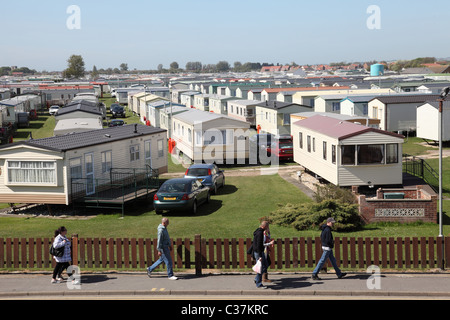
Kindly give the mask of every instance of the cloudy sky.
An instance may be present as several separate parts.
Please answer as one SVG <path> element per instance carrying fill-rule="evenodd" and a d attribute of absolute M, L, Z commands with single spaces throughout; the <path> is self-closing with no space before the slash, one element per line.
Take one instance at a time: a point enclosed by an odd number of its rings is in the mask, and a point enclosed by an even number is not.
<path fill-rule="evenodd" d="M 329 0 L 315 1 L 293 0 L 173 0 L 169 1 L 139 0 L 118 1 L 112 0 L 79 1 L 73 0 L 25 0 L 9 1 L 3 0 L 0 24 L 3 38 L 0 45 L 0 66 L 25 66 L 38 70 L 63 70 L 67 65 L 67 58 L 74 53 L 82 55 L 89 71 L 94 64 L 99 68 L 118 67 L 122 63 L 127 63 L 130 69 L 156 69 L 159 63 L 168 68 L 171 62 L 177 61 L 183 69 L 187 61 L 198 61 L 207 64 L 225 60 L 232 64 L 236 61 L 244 62 L 315 64 L 343 61 L 350 62 L 357 61 L 411 59 L 427 56 L 446 58 L 450 56 L 450 12 L 447 1 L 441 0 L 418 1 L 390 0 Z"/>

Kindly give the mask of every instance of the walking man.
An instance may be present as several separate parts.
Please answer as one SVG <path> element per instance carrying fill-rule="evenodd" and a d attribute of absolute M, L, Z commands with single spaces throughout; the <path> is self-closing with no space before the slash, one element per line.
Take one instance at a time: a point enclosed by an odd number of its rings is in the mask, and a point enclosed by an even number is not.
<path fill-rule="evenodd" d="M 158 226 L 157 245 L 158 255 L 160 258 L 152 265 L 147 269 L 147 274 L 150 278 L 153 270 L 159 266 L 160 264 L 164 262 L 167 268 L 168 278 L 171 280 L 177 280 L 178 278 L 173 275 L 173 269 L 172 265 L 173 265 L 171 257 L 172 244 L 167 228 L 169 224 L 169 218 L 162 218 L 162 223 Z"/>
<path fill-rule="evenodd" d="M 327 221 L 326 225 L 322 225 L 321 228 L 322 229 L 321 236 L 322 247 L 323 253 L 316 267 L 313 272 L 312 277 L 313 280 L 320 280 L 317 274 L 321 269 L 327 260 L 330 259 L 331 263 L 334 268 L 339 279 L 343 278 L 347 273 L 342 273 L 340 269 L 338 268 L 336 260 L 333 254 L 334 241 L 331 229 L 332 229 L 333 225 L 336 221 L 330 217 Z"/>
<path fill-rule="evenodd" d="M 256 261 L 261 260 L 261 269 L 260 273 L 257 273 L 254 280 L 256 285 L 256 287 L 266 289 L 267 287 L 263 285 L 262 280 L 262 275 L 266 273 L 268 268 L 268 263 L 264 251 L 265 247 L 274 244 L 273 238 L 270 242 L 264 243 L 264 231 L 268 230 L 270 224 L 266 221 L 262 221 L 258 229 L 254 230 L 253 247 L 253 253 Z"/>

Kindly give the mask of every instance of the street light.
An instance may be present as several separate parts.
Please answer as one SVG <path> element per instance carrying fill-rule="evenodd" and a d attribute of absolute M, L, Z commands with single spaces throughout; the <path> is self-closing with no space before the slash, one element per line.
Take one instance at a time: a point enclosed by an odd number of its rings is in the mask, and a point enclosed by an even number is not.
<path fill-rule="evenodd" d="M 443 209 L 442 180 L 443 171 L 442 168 L 442 151 L 443 129 L 443 120 L 442 116 L 443 108 L 443 103 L 448 95 L 450 91 L 450 87 L 446 87 L 442 89 L 439 100 L 438 126 L 439 148 L 439 236 L 443 242 Z M 442 264 L 441 268 L 444 269 L 444 246 L 442 242 Z"/>

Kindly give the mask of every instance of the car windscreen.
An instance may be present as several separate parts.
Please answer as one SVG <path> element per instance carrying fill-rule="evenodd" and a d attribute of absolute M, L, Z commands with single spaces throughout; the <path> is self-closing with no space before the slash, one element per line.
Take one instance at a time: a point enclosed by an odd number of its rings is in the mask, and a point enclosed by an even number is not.
<path fill-rule="evenodd" d="M 123 107 L 117 106 L 115 106 L 111 109 L 114 111 L 123 111 L 124 110 Z"/>
<path fill-rule="evenodd" d="M 187 175 L 188 176 L 198 177 L 201 176 L 207 176 L 208 174 L 208 168 L 192 168 L 188 170 Z"/>
<path fill-rule="evenodd" d="M 162 192 L 187 192 L 189 191 L 191 182 L 189 181 L 185 181 L 187 182 L 165 182 L 161 187 L 159 191 Z"/>
<path fill-rule="evenodd" d="M 280 141 L 279 144 L 279 148 L 282 149 L 292 149 L 293 147 L 293 142 L 291 141 Z"/>

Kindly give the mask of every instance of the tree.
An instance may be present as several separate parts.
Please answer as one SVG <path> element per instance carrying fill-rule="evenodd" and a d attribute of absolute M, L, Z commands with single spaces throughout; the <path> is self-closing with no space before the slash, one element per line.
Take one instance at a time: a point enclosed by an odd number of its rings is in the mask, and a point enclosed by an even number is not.
<path fill-rule="evenodd" d="M 177 62 L 172 62 L 170 65 L 170 69 L 171 71 L 175 71 L 179 69 L 179 66 Z"/>
<path fill-rule="evenodd" d="M 163 70 L 163 64 L 158 64 L 157 68 L 158 72 L 162 72 Z"/>
<path fill-rule="evenodd" d="M 81 55 L 73 55 L 67 60 L 68 64 L 68 68 L 64 70 L 63 75 L 66 78 L 80 78 L 84 76 L 85 74 L 85 64 L 83 59 Z"/>
<path fill-rule="evenodd" d="M 217 71 L 220 72 L 224 72 L 229 71 L 230 67 L 230 64 L 226 61 L 219 61 L 216 66 Z"/>
<path fill-rule="evenodd" d="M 94 79 L 98 78 L 99 74 L 99 73 L 96 66 L 94 64 L 93 69 L 91 73 L 91 78 Z"/>
<path fill-rule="evenodd" d="M 127 63 L 124 63 L 120 64 L 120 70 L 121 72 L 125 72 L 128 71 L 128 65 Z"/>
<path fill-rule="evenodd" d="M 202 66 L 203 67 L 201 62 L 187 62 L 185 67 L 186 69 L 186 71 L 200 72 L 202 70 Z"/>

